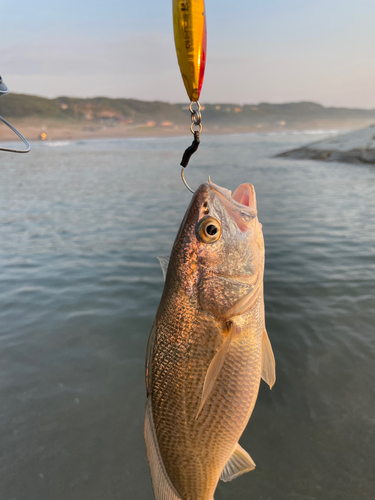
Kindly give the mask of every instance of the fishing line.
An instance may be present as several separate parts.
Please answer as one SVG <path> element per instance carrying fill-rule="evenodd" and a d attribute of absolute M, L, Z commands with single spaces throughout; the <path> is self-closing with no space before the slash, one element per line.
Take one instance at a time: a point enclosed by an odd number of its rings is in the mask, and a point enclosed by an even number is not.
<path fill-rule="evenodd" d="M 200 143 L 200 133 L 202 132 L 201 113 L 201 106 L 199 102 L 199 98 L 203 83 L 206 59 L 207 37 L 206 21 L 204 0 L 173 0 L 173 12 L 174 34 L 177 57 L 183 81 L 189 98 L 191 102 L 189 108 L 191 115 L 191 122 L 190 130 L 194 137 L 192 144 L 185 150 L 180 164 L 182 168 L 181 173 L 181 177 L 186 187 L 190 192 L 194 193 L 186 181 L 184 171 L 188 164 L 192 155 L 197 151 Z"/>
<path fill-rule="evenodd" d="M 29 144 L 25 137 L 13 126 L 4 118 L 0 115 L 0 121 L 2 122 L 10 128 L 24 143 L 26 147 L 27 148 L 22 150 L 18 149 L 2 147 L 0 145 L 0 151 L 3 151 L 17 153 L 28 153 L 31 149 Z M 1 75 L 0 78 L 0 97 L 4 95 L 8 94 L 9 90 L 3 81 Z"/>

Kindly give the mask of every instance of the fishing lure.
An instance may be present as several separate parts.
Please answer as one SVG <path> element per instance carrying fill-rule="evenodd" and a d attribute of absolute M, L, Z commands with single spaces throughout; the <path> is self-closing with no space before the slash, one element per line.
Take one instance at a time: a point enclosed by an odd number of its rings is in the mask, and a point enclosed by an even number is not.
<path fill-rule="evenodd" d="M 207 39 L 206 20 L 204 0 L 173 0 L 173 14 L 175 43 L 178 61 L 181 73 L 189 99 L 193 102 L 198 102 L 203 83 L 205 70 Z"/>
<path fill-rule="evenodd" d="M 204 0 L 173 0 L 173 14 L 174 34 L 177 57 L 183 81 L 189 98 L 191 102 L 190 107 L 192 124 L 190 129 L 194 136 L 194 141 L 185 151 L 180 165 L 182 166 L 181 175 L 183 181 L 185 185 L 192 193 L 194 192 L 187 183 L 184 176 L 184 170 L 188 164 L 191 156 L 198 148 L 200 141 L 200 134 L 202 130 L 201 117 L 201 107 L 199 103 L 199 99 L 203 83 L 206 60 L 207 39 L 206 18 Z"/>

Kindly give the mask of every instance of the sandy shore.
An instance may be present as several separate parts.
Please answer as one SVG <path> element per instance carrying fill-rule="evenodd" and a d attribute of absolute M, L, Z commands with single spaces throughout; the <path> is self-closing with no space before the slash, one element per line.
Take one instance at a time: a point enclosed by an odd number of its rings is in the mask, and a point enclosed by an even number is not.
<path fill-rule="evenodd" d="M 190 133 L 190 123 L 188 120 L 185 126 L 165 126 L 141 124 L 139 125 L 130 125 L 127 123 L 120 123 L 112 125 L 97 123 L 67 122 L 47 120 L 41 121 L 33 119 L 26 119 L 22 120 L 9 120 L 12 125 L 23 135 L 30 141 L 40 140 L 42 132 L 46 134 L 46 140 L 73 140 L 88 139 L 111 138 L 144 137 L 162 137 L 185 136 L 192 137 Z M 204 126 L 204 134 L 219 135 L 238 133 L 265 132 L 271 132 L 280 131 L 280 127 L 267 127 L 261 129 L 256 127 L 220 127 Z M 14 140 L 16 135 L 7 127 L 0 124 L 0 141 Z"/>
<path fill-rule="evenodd" d="M 75 140 L 91 138 L 108 138 L 141 137 L 175 136 L 188 134 L 188 129 L 169 127 L 131 126 L 127 124 L 118 124 L 114 126 L 108 126 L 100 124 L 90 124 L 90 125 L 74 122 L 48 121 L 40 121 L 28 119 L 22 120 L 9 120 L 27 139 L 31 141 L 40 139 L 43 132 L 47 135 L 46 140 Z M 0 140 L 6 141 L 15 139 L 14 133 L 4 125 L 0 129 Z"/>

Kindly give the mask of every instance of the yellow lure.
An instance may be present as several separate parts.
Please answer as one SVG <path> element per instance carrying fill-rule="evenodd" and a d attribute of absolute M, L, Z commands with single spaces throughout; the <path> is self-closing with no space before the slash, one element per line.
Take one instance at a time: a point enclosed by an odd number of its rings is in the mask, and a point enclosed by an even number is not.
<path fill-rule="evenodd" d="M 175 43 L 178 61 L 181 73 L 187 93 L 191 101 L 198 101 L 203 83 L 206 59 L 207 34 L 206 27 L 206 21 L 204 0 L 173 0 L 173 14 Z"/>

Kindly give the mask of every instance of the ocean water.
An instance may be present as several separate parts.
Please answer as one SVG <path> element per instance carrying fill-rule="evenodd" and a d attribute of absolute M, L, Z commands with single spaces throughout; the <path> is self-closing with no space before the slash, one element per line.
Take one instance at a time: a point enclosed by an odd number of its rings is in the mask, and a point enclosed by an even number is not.
<path fill-rule="evenodd" d="M 34 144 L 30 155 L 0 154 L 0 500 L 147 500 L 153 498 L 142 433 L 145 398 L 144 363 L 146 343 L 164 285 L 156 256 L 168 254 L 191 195 L 180 181 L 179 160 L 191 138 L 109 140 Z M 326 132 L 314 136 L 303 133 L 224 136 L 206 136 L 186 172 L 187 181 L 195 188 L 210 176 L 215 183 L 234 190 L 242 181 L 255 184 L 266 249 L 265 294 L 267 327 L 276 358 L 277 380 L 272 391 L 262 382 L 255 410 L 240 442 L 258 464 L 256 470 L 218 488 L 215 500 L 373 500 L 375 496 L 375 300 L 375 168 L 371 166 L 276 159 L 275 154 L 326 136 Z"/>

